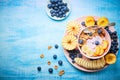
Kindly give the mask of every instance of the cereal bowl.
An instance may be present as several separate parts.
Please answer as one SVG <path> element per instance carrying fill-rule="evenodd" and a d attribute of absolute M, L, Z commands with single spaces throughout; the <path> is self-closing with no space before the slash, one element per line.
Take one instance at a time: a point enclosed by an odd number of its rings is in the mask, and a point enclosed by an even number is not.
<path fill-rule="evenodd" d="M 92 27 L 87 27 L 82 30 L 81 31 L 78 36 L 78 44 L 79 42 L 78 48 L 83 56 L 84 56 L 90 59 L 97 59 L 102 57 L 106 55 L 108 52 L 110 48 L 111 44 L 111 39 L 109 34 L 104 28 L 96 26 L 90 26 Z"/>

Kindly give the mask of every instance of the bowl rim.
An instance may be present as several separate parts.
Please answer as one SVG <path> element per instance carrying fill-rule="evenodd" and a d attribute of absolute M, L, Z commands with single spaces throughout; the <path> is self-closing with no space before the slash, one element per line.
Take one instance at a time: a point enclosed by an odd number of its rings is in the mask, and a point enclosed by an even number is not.
<path fill-rule="evenodd" d="M 82 52 L 82 51 L 79 46 L 80 45 L 77 46 L 78 50 L 82 53 L 81 54 L 87 58 L 92 59 L 98 59 L 103 57 L 108 53 L 111 46 L 111 41 L 110 34 L 102 27 L 100 27 L 96 25 L 92 26 L 86 27 L 81 30 L 78 35 L 78 40 L 79 42 L 79 38 L 81 34 L 83 31 L 84 30 L 90 27 L 92 27 L 96 26 L 97 28 L 101 28 L 105 31 L 105 35 L 108 36 L 109 39 L 107 39 L 109 43 L 109 45 L 107 51 L 102 54 L 103 55 L 92 57 L 94 56 L 89 56 Z"/>

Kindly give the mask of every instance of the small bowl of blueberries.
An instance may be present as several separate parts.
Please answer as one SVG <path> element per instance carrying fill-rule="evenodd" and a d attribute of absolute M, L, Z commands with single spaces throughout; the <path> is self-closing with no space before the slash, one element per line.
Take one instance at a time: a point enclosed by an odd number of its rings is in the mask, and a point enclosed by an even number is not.
<path fill-rule="evenodd" d="M 67 18 L 70 13 L 70 5 L 69 0 L 48 0 L 47 3 L 46 7 L 46 11 L 48 15 L 51 19 L 58 20 L 62 20 L 66 18 Z"/>

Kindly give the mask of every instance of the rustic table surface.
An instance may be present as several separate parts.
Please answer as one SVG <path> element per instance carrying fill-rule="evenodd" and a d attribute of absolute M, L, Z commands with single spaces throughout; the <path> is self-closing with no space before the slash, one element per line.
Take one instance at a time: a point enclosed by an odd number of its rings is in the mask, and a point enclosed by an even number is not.
<path fill-rule="evenodd" d="M 118 33 L 119 36 L 120 34 L 120 1 L 118 0 L 71 0 L 71 12 L 68 18 L 62 21 L 55 21 L 49 18 L 46 13 L 45 8 L 46 4 L 46 0 L 0 0 L 0 80 L 120 80 L 120 55 L 118 52 L 117 58 L 117 62 L 114 64 L 103 70 L 98 72 L 92 73 L 83 72 L 73 67 L 67 60 L 63 52 L 63 50 L 61 44 L 61 40 L 64 34 L 66 23 L 71 20 L 74 20 L 80 17 L 89 15 L 98 16 L 105 16 L 109 18 L 110 22 L 116 22 L 115 30 L 116 29 Z M 57 65 L 58 64 L 58 60 L 62 60 L 63 62 L 63 66 L 59 66 L 58 70 L 54 70 L 53 74 L 49 74 L 48 72 L 48 68 L 52 67 L 52 69 L 55 64 Z M 62 76 L 58 76 L 58 72 L 61 70 L 65 70 L 65 74 Z M 56 61 L 51 57 L 56 53 L 58 57 Z M 38 72 L 37 69 L 38 66 L 41 66 L 42 69 L 41 72 Z M 48 45 L 54 46 L 51 50 L 47 49 Z M 59 45 L 59 48 L 57 49 L 54 48 L 55 43 Z M 41 60 L 40 55 L 41 54 L 43 53 L 45 57 Z M 51 61 L 52 64 L 49 66 L 47 65 L 47 61 Z"/>

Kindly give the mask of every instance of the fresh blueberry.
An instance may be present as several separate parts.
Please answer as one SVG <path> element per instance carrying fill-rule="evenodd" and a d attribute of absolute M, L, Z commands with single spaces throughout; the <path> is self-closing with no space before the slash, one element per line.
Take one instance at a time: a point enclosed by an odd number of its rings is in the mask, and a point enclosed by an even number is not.
<path fill-rule="evenodd" d="M 83 44 L 83 40 L 81 38 L 79 41 L 80 44 Z"/>
<path fill-rule="evenodd" d="M 67 3 L 64 3 L 64 6 L 67 6 Z"/>
<path fill-rule="evenodd" d="M 107 30 L 109 30 L 109 27 L 107 26 L 104 28 Z"/>
<path fill-rule="evenodd" d="M 98 34 L 101 34 L 102 32 L 102 30 L 100 29 L 98 29 Z"/>
<path fill-rule="evenodd" d="M 53 14 L 54 12 L 54 10 L 50 10 L 50 13 Z"/>
<path fill-rule="evenodd" d="M 56 17 L 59 17 L 59 14 L 57 12 Z"/>
<path fill-rule="evenodd" d="M 53 59 L 57 59 L 57 55 L 53 55 Z"/>
<path fill-rule="evenodd" d="M 69 9 L 68 6 L 66 12 L 69 12 Z"/>
<path fill-rule="evenodd" d="M 40 66 L 36 68 L 38 69 L 36 70 L 41 71 L 41 67 Z"/>
<path fill-rule="evenodd" d="M 72 63 L 75 63 L 74 59 L 73 61 L 72 59 Z"/>
<path fill-rule="evenodd" d="M 57 50 L 59 46 L 57 45 L 59 44 L 55 44 L 55 47 Z"/>
<path fill-rule="evenodd" d="M 54 7 L 54 10 L 58 10 L 58 7 Z"/>
<path fill-rule="evenodd" d="M 75 58 L 73 54 L 70 58 L 73 60 L 75 60 L 73 59 Z"/>
<path fill-rule="evenodd" d="M 91 32 L 87 34 L 90 36 L 92 36 L 92 32 Z"/>
<path fill-rule="evenodd" d="M 57 7 L 60 9 L 63 7 L 61 6 Z"/>
<path fill-rule="evenodd" d="M 60 60 L 59 59 L 58 63 L 60 66 L 64 63 Z"/>
<path fill-rule="evenodd" d="M 54 17 L 55 15 L 55 13 L 52 13 L 51 16 Z"/>
<path fill-rule="evenodd" d="M 109 30 L 106 31 L 111 35 L 113 33 Z"/>
<path fill-rule="evenodd" d="M 99 41 L 95 41 L 95 44 L 98 45 L 99 45 Z"/>
<path fill-rule="evenodd" d="M 64 11 L 67 11 L 67 7 L 65 5 L 63 8 Z"/>
<path fill-rule="evenodd" d="M 79 56 L 77 57 L 82 58 L 82 55 L 80 54 L 77 55 Z"/>
<path fill-rule="evenodd" d="M 47 8 L 48 7 L 50 10 L 52 8 L 52 4 L 48 4 Z"/>
<path fill-rule="evenodd" d="M 49 73 L 53 73 L 53 69 L 51 68 L 48 69 Z"/>
<path fill-rule="evenodd" d="M 66 17 L 66 14 L 63 14 L 63 17 Z"/>
<path fill-rule="evenodd" d="M 59 15 L 62 15 L 62 12 L 60 10 Z"/>
<path fill-rule="evenodd" d="M 77 56 L 76 52 L 74 55 L 74 58 L 78 57 Z"/>
<path fill-rule="evenodd" d="M 62 2 L 62 0 L 57 0 L 60 2 Z"/>
<path fill-rule="evenodd" d="M 117 35 L 117 32 L 115 31 L 114 30 L 113 35 Z"/>
<path fill-rule="evenodd" d="M 81 25 L 84 26 L 85 26 L 85 22 L 82 22 Z"/>

